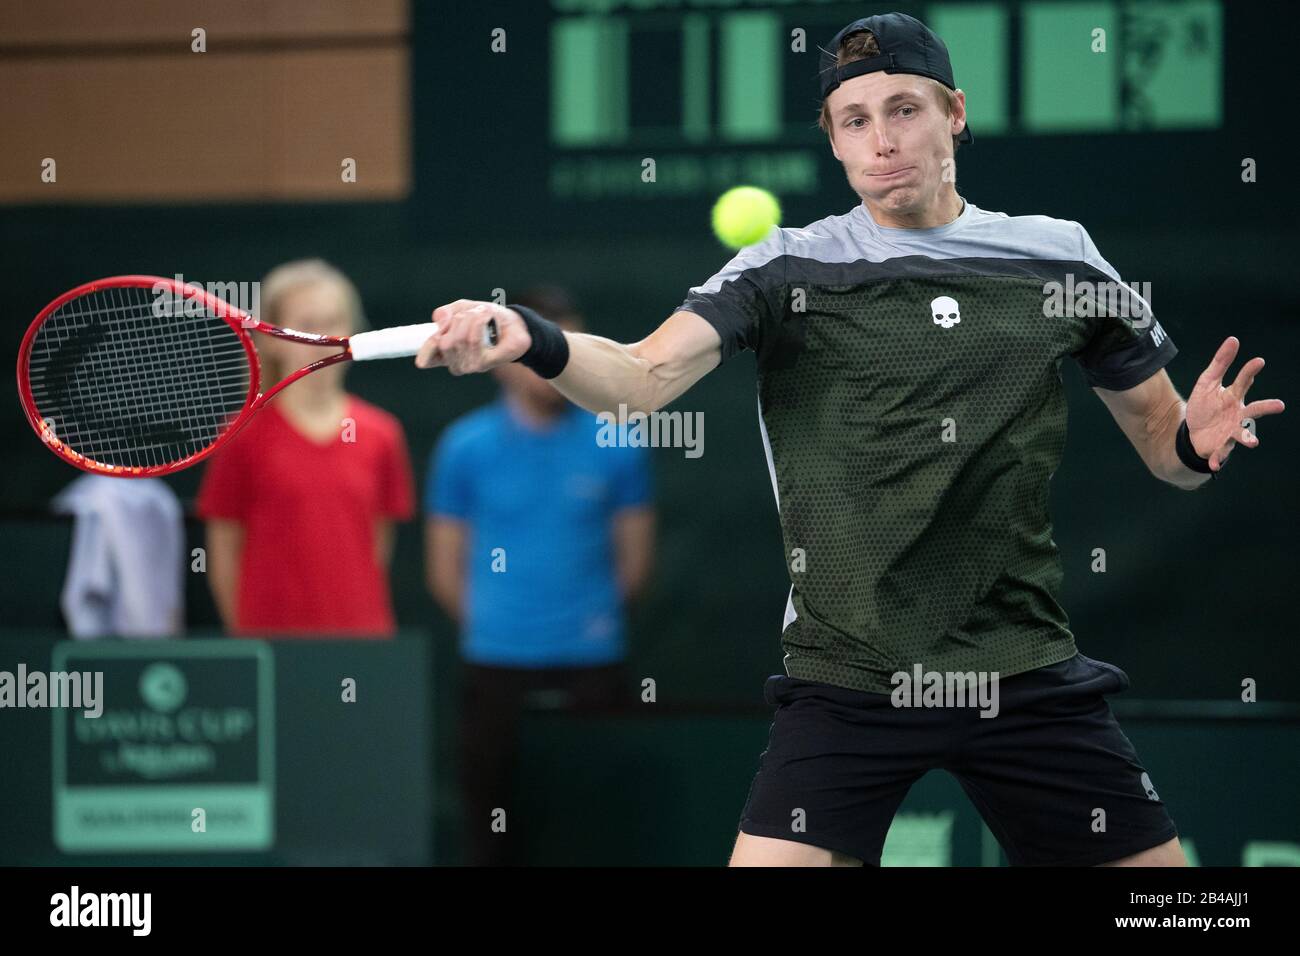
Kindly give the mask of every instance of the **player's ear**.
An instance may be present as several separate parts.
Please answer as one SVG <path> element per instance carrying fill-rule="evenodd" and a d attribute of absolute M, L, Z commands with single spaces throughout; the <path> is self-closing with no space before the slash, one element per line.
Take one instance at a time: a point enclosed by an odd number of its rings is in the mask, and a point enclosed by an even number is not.
<path fill-rule="evenodd" d="M 952 107 L 950 115 L 952 135 L 958 135 L 966 126 L 966 97 L 963 90 L 959 89 L 952 92 Z"/>

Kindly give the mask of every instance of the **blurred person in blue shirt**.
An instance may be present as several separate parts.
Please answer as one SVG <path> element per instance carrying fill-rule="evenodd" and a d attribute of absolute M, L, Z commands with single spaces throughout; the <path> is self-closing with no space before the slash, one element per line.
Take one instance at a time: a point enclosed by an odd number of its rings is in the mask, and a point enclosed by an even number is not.
<path fill-rule="evenodd" d="M 503 391 L 499 400 L 451 423 L 435 449 L 426 491 L 426 568 L 430 593 L 460 627 L 463 674 L 461 771 L 467 861 L 477 866 L 512 863 L 509 813 L 520 713 L 530 701 L 584 709 L 616 706 L 633 694 L 622 665 L 626 654 L 624 607 L 644 589 L 652 562 L 654 529 L 649 464 L 645 449 L 599 444 L 600 422 L 590 413 L 571 404 L 544 380 L 518 363 L 494 370 Z M 518 301 L 572 331 L 582 331 L 582 318 L 563 290 L 543 287 L 519 297 Z M 499 808 L 507 811 L 506 832 L 494 832 L 492 815 Z"/>

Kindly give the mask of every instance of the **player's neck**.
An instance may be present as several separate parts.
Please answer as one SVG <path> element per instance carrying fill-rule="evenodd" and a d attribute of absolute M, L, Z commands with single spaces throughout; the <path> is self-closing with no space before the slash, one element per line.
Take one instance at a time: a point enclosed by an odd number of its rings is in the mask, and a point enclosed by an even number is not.
<path fill-rule="evenodd" d="M 865 200 L 863 204 L 877 225 L 886 228 L 915 229 L 927 229 L 946 225 L 957 219 L 964 210 L 964 203 L 952 184 L 945 184 L 933 203 L 923 209 L 901 211 L 884 209 L 873 205 Z"/>

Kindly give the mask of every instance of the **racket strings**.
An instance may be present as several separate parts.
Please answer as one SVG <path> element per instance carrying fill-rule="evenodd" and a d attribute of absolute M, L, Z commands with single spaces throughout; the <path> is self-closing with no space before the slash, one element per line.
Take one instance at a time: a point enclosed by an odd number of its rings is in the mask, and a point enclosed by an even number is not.
<path fill-rule="evenodd" d="M 95 291 L 73 298 L 49 315 L 34 335 L 29 360 L 29 385 L 39 415 L 49 424 L 55 437 L 80 455 L 102 464 L 131 467 L 164 466 L 208 448 L 235 420 L 247 400 L 251 370 L 241 337 L 226 321 L 195 301 L 160 297 L 146 287 L 125 287 Z"/>

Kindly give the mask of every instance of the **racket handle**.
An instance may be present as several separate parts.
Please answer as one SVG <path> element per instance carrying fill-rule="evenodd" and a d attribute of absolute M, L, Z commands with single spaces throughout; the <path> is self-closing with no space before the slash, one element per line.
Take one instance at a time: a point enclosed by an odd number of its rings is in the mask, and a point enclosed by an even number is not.
<path fill-rule="evenodd" d="M 431 321 L 418 324 L 394 327 L 359 333 L 349 337 L 349 347 L 353 360 L 361 361 L 414 356 L 423 344 L 437 331 L 437 325 Z"/>

